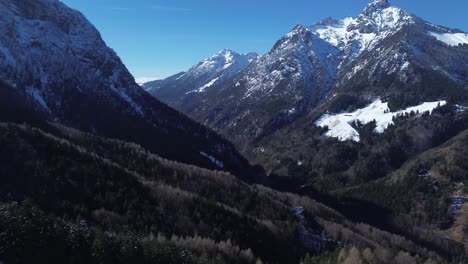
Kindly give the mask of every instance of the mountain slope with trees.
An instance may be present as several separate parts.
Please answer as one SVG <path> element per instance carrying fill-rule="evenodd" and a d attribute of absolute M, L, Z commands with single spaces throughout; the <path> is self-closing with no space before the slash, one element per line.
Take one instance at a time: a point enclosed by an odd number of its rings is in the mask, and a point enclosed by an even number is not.
<path fill-rule="evenodd" d="M 13 107 L 26 108 L 39 113 L 46 119 L 58 121 L 69 126 L 100 135 L 136 142 L 167 158 L 210 168 L 220 168 L 199 152 L 207 153 L 223 163 L 223 169 L 235 172 L 244 172 L 249 169 L 248 162 L 239 154 L 231 143 L 209 129 L 200 125 L 152 97 L 136 84 L 134 79 L 115 52 L 107 46 L 94 26 L 80 13 L 66 6 L 58 0 L 36 0 L 28 2 L 13 0 L 1 0 L 0 5 L 0 52 L 0 77 L 2 93 L 17 94 L 16 103 Z"/>
<path fill-rule="evenodd" d="M 26 263 L 46 261 L 50 263 L 122 263 L 138 261 L 144 263 L 256 263 L 296 263 L 308 253 L 315 255 L 324 251 L 345 250 L 352 245 L 359 250 L 369 252 L 381 261 L 390 261 L 399 254 L 410 254 L 420 260 L 461 260 L 464 256 L 453 254 L 461 245 L 436 236 L 439 240 L 429 245 L 421 239 L 415 239 L 404 234 L 393 234 L 372 225 L 355 222 L 336 211 L 312 199 L 288 193 L 283 193 L 258 185 L 249 185 L 228 173 L 208 170 L 163 159 L 133 143 L 99 137 L 57 124 L 46 124 L 41 130 L 25 124 L 0 123 L 1 162 L 0 229 L 0 260 L 9 263 Z M 292 209 L 300 207 L 305 220 L 299 220 Z M 444 242 L 453 246 L 447 250 Z M 440 254 L 450 249 L 450 254 Z M 315 249 L 310 245 L 316 245 L 320 250 Z"/>

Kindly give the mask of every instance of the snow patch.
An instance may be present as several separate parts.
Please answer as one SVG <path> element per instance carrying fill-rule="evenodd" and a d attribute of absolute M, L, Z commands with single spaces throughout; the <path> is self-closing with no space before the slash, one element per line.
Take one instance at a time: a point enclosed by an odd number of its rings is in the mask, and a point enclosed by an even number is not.
<path fill-rule="evenodd" d="M 402 66 L 401 65 L 400 71 L 403 71 L 409 68 L 410 64 L 407 60 Z"/>
<path fill-rule="evenodd" d="M 224 164 L 223 162 L 218 160 L 214 157 L 206 153 L 207 152 L 200 151 L 200 155 L 202 155 L 204 157 L 208 158 L 211 162 L 217 166 L 222 169 L 223 167 L 224 169 Z"/>
<path fill-rule="evenodd" d="M 219 77 L 212 80 L 206 84 L 199 88 L 186 94 L 195 92 L 200 93 L 204 92 L 206 88 L 208 88 L 212 86 L 218 81 Z"/>
<path fill-rule="evenodd" d="M 26 87 L 26 92 L 36 100 L 43 108 L 49 112 L 50 112 L 50 110 L 44 99 L 41 94 L 41 93 L 38 89 L 31 87 Z"/>
<path fill-rule="evenodd" d="M 140 115 L 144 115 L 142 109 L 138 104 L 134 102 L 132 98 L 126 94 L 123 90 L 119 90 L 118 92 L 120 96 L 136 110 Z"/>
<path fill-rule="evenodd" d="M 430 35 L 445 43 L 450 46 L 457 46 L 461 44 L 468 44 L 468 34 L 464 33 L 443 33 L 429 32 Z"/>
<path fill-rule="evenodd" d="M 187 74 L 185 73 L 183 74 L 177 78 L 175 79 L 177 80 L 181 79 L 183 77 Z"/>
<path fill-rule="evenodd" d="M 387 101 L 385 103 L 378 99 L 365 108 L 359 109 L 351 113 L 345 113 L 332 115 L 328 114 L 323 115 L 315 124 L 320 127 L 328 127 L 329 130 L 325 133 L 325 136 L 336 138 L 341 141 L 345 141 L 350 140 L 358 142 L 360 141 L 360 136 L 357 130 L 351 125 L 357 121 L 361 122 L 363 124 L 367 124 L 375 120 L 376 124 L 375 132 L 382 133 L 393 123 L 393 118 L 399 116 L 413 112 L 418 113 L 416 112 L 422 113 L 427 112 L 432 113 L 432 111 L 438 107 L 446 104 L 446 101 L 426 102 L 419 105 L 395 112 L 390 112 Z"/>

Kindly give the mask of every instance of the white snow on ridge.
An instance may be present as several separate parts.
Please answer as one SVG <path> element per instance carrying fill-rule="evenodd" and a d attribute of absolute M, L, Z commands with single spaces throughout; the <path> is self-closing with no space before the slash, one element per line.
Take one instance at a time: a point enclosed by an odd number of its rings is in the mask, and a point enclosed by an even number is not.
<path fill-rule="evenodd" d="M 190 93 L 195 92 L 200 93 L 204 92 L 206 88 L 208 88 L 212 86 L 218 81 L 219 77 L 217 78 L 216 78 L 212 80 L 206 84 L 199 88 L 193 91 L 189 92 Z"/>
<path fill-rule="evenodd" d="M 417 113 L 432 112 L 434 109 L 447 103 L 446 101 L 426 102 L 419 105 L 395 112 L 391 112 L 387 104 L 378 99 L 365 108 L 359 109 L 351 113 L 345 113 L 332 115 L 328 114 L 323 115 L 315 124 L 320 127 L 328 127 L 329 130 L 325 133 L 325 136 L 336 138 L 341 141 L 352 140 L 358 142 L 361 140 L 358 131 L 350 125 L 359 120 L 363 124 L 369 123 L 375 120 L 376 124 L 375 132 L 382 133 L 393 123 L 393 117 L 402 115 L 413 112 Z"/>
<path fill-rule="evenodd" d="M 232 66 L 234 62 L 234 57 L 231 51 L 226 51 L 228 52 L 225 52 L 224 56 L 225 64 L 222 68 L 223 70 L 228 68 Z"/>
<path fill-rule="evenodd" d="M 41 94 L 39 90 L 35 88 L 31 87 L 27 87 L 25 91 L 37 101 L 43 108 L 49 112 L 50 112 L 50 110 L 47 104 Z"/>
<path fill-rule="evenodd" d="M 223 167 L 224 169 L 224 164 L 223 162 L 218 160 L 214 157 L 206 153 L 207 152 L 200 151 L 200 155 L 202 155 L 204 157 L 208 158 L 211 162 L 217 166 L 222 169 Z"/>
<path fill-rule="evenodd" d="M 122 99 L 123 99 L 132 106 L 133 109 L 138 113 L 143 116 L 144 114 L 142 110 L 141 106 L 134 102 L 132 98 L 126 94 L 123 90 L 119 90 L 118 92 Z"/>
<path fill-rule="evenodd" d="M 468 34 L 464 33 L 441 33 L 429 32 L 429 34 L 433 36 L 439 40 L 451 46 L 457 46 L 460 44 L 468 44 Z"/>

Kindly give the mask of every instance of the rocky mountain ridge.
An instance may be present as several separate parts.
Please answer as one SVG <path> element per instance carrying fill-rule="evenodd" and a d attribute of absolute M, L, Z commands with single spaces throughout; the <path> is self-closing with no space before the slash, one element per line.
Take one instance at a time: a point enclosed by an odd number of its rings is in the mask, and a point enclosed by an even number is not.
<path fill-rule="evenodd" d="M 299 119 L 315 112 L 333 111 L 338 112 L 368 104 L 378 98 L 388 99 L 394 111 L 425 102 L 443 100 L 453 100 L 461 103 L 467 100 L 465 92 L 468 88 L 467 75 L 468 53 L 466 43 L 468 35 L 460 31 L 433 25 L 402 9 L 391 5 L 388 1 L 377 0 L 371 3 L 355 18 L 347 18 L 340 20 L 328 18 L 311 26 L 298 25 L 289 33 L 276 43 L 270 52 L 257 58 L 242 71 L 227 81 L 216 84 L 199 98 L 191 98 L 190 103 L 179 104 L 176 108 L 202 123 L 222 133 L 235 142 L 250 142 L 257 138 L 269 135 Z M 175 99 L 178 93 L 176 88 L 169 92 Z"/>

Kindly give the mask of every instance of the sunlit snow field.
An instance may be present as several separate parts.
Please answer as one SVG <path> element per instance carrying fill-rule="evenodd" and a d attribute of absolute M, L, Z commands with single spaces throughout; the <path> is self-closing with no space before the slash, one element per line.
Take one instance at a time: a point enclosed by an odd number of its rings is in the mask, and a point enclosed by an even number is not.
<path fill-rule="evenodd" d="M 446 101 L 426 102 L 419 105 L 395 112 L 391 112 L 388 106 L 388 103 L 378 99 L 365 108 L 359 109 L 351 113 L 331 114 L 324 114 L 315 124 L 321 127 L 328 127 L 329 130 L 325 133 L 325 136 L 336 138 L 341 141 L 352 140 L 358 142 L 360 141 L 360 136 L 357 130 L 351 125 L 355 122 L 358 121 L 363 124 L 367 124 L 375 120 L 376 124 L 375 132 L 382 133 L 393 123 L 393 118 L 399 116 L 413 112 L 416 113 L 422 113 L 427 112 L 431 113 L 435 109 L 446 104 Z"/>

